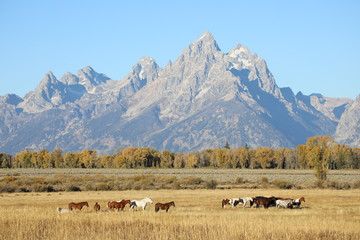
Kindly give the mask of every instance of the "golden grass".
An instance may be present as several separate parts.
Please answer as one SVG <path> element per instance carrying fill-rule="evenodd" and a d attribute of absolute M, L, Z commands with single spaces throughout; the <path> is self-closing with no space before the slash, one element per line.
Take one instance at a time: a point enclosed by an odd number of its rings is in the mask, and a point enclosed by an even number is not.
<path fill-rule="evenodd" d="M 230 189 L 228 190 L 169 190 L 147 191 L 122 191 L 43 193 L 16 193 L 0 195 L 0 239 L 137 239 L 284 239 L 360 239 L 360 190 L 296 190 L 256 189 L 238 190 Z M 307 199 L 300 209 L 278 209 L 274 208 L 264 209 L 221 208 L 221 202 L 222 198 L 253 196 L 258 195 L 270 195 L 295 198 L 303 196 Z M 176 208 L 171 207 L 168 213 L 162 212 L 155 213 L 154 204 L 150 204 L 146 210 L 131 212 L 127 206 L 125 212 L 111 212 L 107 210 L 106 204 L 109 200 L 132 199 L 140 199 L 147 196 L 151 197 L 156 202 L 163 202 L 175 201 Z M 88 201 L 90 206 L 82 211 L 60 214 L 55 211 L 57 207 L 65 208 L 70 201 Z M 96 201 L 101 205 L 101 211 L 97 213 L 91 209 Z"/>
<path fill-rule="evenodd" d="M 75 176 L 86 176 L 100 174 L 98 175 L 111 176 L 124 176 L 147 175 L 164 176 L 187 177 L 191 176 L 195 177 L 199 177 L 205 180 L 232 181 L 239 177 L 252 182 L 257 182 L 263 177 L 265 177 L 272 181 L 279 179 L 294 183 L 313 183 L 316 179 L 313 170 L 303 170 L 295 169 L 291 170 L 287 169 L 210 169 L 201 168 L 197 169 L 157 169 L 153 168 L 145 169 L 95 169 L 73 168 L 52 168 L 47 169 L 25 168 L 3 169 L 0 168 L 0 177 L 13 176 L 11 175 L 30 177 L 52 177 L 63 174 Z M 327 175 L 329 181 L 352 183 L 360 179 L 360 170 L 329 170 Z"/>

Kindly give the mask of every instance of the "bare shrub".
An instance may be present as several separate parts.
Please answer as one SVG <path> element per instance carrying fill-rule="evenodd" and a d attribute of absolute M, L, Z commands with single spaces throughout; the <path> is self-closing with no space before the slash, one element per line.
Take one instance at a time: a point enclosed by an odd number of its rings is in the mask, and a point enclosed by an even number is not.
<path fill-rule="evenodd" d="M 216 188 L 218 184 L 219 183 L 215 180 L 209 180 L 205 182 L 205 188 L 208 189 L 216 189 Z"/>
<path fill-rule="evenodd" d="M 81 188 L 72 184 L 68 185 L 65 186 L 65 191 L 81 191 Z"/>
<path fill-rule="evenodd" d="M 289 189 L 293 188 L 293 184 L 289 182 L 282 180 L 274 180 L 272 183 L 274 186 L 280 189 Z"/>
<path fill-rule="evenodd" d="M 357 181 L 353 183 L 352 188 L 359 189 L 360 189 L 360 181 Z"/>

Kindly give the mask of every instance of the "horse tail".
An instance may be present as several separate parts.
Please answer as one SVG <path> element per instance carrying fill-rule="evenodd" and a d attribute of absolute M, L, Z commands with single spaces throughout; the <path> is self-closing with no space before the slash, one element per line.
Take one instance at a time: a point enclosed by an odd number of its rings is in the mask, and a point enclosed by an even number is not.
<path fill-rule="evenodd" d="M 155 205 L 155 212 L 158 212 L 159 210 L 159 206 L 157 205 Z"/>

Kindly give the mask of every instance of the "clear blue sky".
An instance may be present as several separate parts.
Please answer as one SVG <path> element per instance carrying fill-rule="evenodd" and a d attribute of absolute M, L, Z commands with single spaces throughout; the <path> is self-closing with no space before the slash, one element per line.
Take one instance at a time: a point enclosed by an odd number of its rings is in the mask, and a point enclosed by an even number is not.
<path fill-rule="evenodd" d="M 331 0 L 317 1 L 247 1 L 195 1 L 141 1 L 43 0 L 0 0 L 0 95 L 15 93 L 22 97 L 36 87 L 46 72 L 52 71 L 58 79 L 66 72 L 75 73 L 80 69 L 88 65 L 116 80 L 121 79 L 142 56 L 151 56 L 163 68 L 169 59 L 174 61 L 189 44 L 195 40 L 206 30 L 210 31 L 223 51 L 227 52 L 239 43 L 245 45 L 254 53 L 265 59 L 279 87 L 291 87 L 295 93 L 301 90 L 304 94 L 319 93 L 331 97 L 348 97 L 354 99 L 360 92 L 360 1 L 352 0 L 335 1 Z"/>

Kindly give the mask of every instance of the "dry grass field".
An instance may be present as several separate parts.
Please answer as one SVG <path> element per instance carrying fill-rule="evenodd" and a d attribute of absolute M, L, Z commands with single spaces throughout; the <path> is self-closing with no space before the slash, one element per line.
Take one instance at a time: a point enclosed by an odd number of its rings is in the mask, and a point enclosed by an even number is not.
<path fill-rule="evenodd" d="M 55 175 L 66 174 L 80 176 L 89 176 L 97 174 L 107 176 L 124 176 L 147 175 L 164 176 L 187 177 L 192 176 L 201 178 L 205 180 L 232 181 L 239 177 L 252 182 L 256 182 L 263 177 L 265 177 L 272 181 L 279 179 L 294 183 L 305 183 L 314 182 L 316 179 L 313 170 L 295 170 L 273 169 L 206 169 L 202 168 L 198 169 L 129 169 L 105 169 L 65 168 L 43 169 L 29 168 L 1 169 L 0 167 L 0 177 L 10 176 L 43 177 L 54 177 Z M 360 170 L 328 170 L 328 180 L 343 183 L 350 183 L 360 180 Z"/>
<path fill-rule="evenodd" d="M 266 189 L 230 189 L 218 190 L 187 190 L 125 191 L 106 191 L 38 193 L 4 193 L 0 195 L 0 239 L 131 239 L 269 239 L 360 239 L 360 190 L 336 190 L 320 189 L 292 190 Z M 253 196 L 257 195 L 270 195 L 295 198 L 304 196 L 306 200 L 300 209 L 279 209 L 272 207 L 268 209 L 242 208 L 221 208 L 221 202 L 222 198 Z M 147 196 L 151 197 L 155 202 L 168 202 L 172 200 L 176 202 L 176 208 L 170 208 L 169 213 L 161 212 L 155 213 L 154 204 L 150 204 L 145 211 L 140 210 L 131 212 L 128 205 L 123 212 L 111 212 L 105 207 L 108 200 L 133 199 L 141 199 Z M 88 201 L 90 206 L 80 211 L 61 214 L 55 211 L 57 207 L 66 208 L 68 202 Z M 101 206 L 101 212 L 95 212 L 92 208 L 95 202 L 99 202 Z"/>

